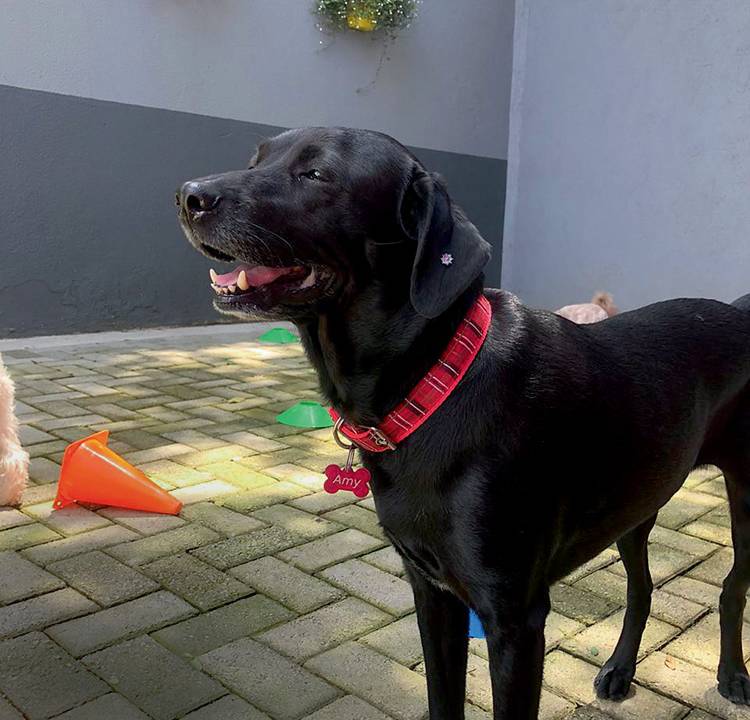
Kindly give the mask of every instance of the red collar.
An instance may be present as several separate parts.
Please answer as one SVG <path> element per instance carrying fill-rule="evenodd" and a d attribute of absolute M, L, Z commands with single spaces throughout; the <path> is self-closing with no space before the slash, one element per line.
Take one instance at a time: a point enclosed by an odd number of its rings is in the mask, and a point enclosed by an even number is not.
<path fill-rule="evenodd" d="M 483 344 L 489 329 L 492 313 L 490 303 L 484 295 L 480 295 L 470 309 L 443 353 L 438 360 L 401 403 L 392 410 L 377 427 L 358 426 L 345 421 L 333 408 L 329 408 L 329 414 L 336 424 L 335 429 L 360 448 L 372 452 L 380 452 L 396 449 L 397 445 L 418 429 L 441 405 L 453 391 L 468 370 Z"/>

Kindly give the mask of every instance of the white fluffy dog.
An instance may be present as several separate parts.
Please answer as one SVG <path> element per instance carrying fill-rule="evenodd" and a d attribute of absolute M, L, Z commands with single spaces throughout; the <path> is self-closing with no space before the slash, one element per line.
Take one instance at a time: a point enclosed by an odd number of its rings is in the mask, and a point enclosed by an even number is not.
<path fill-rule="evenodd" d="M 14 411 L 14 387 L 0 356 L 0 506 L 16 505 L 20 504 L 21 495 L 27 483 L 29 459 L 28 455 L 22 448 L 19 442 L 17 432 L 18 423 Z"/>

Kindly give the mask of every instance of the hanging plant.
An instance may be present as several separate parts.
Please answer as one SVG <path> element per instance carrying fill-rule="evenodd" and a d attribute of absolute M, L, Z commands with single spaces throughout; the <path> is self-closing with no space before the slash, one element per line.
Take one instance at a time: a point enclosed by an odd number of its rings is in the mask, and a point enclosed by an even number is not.
<path fill-rule="evenodd" d="M 317 0 L 315 11 L 327 27 L 334 30 L 349 29 L 364 32 L 372 32 L 378 30 L 385 30 L 391 33 L 409 26 L 416 13 L 418 0 Z"/>

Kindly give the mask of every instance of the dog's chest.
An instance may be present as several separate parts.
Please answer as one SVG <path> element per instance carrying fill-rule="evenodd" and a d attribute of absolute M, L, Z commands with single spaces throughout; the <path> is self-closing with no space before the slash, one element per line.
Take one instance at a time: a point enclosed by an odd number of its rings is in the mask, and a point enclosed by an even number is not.
<path fill-rule="evenodd" d="M 376 505 L 380 522 L 386 535 L 408 566 L 438 587 L 451 592 L 465 600 L 466 594 L 457 569 L 456 542 L 445 510 L 427 500 L 417 504 L 402 495 L 395 496 L 388 493 L 381 497 L 376 493 Z"/>

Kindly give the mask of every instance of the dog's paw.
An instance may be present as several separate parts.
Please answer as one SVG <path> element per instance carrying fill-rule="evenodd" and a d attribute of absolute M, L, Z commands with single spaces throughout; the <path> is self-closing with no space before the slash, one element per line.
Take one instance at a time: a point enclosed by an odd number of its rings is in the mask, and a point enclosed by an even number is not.
<path fill-rule="evenodd" d="M 750 677 L 745 669 L 735 671 L 719 671 L 718 688 L 721 695 L 735 704 L 746 705 L 750 705 Z"/>
<path fill-rule="evenodd" d="M 598 698 L 606 700 L 618 701 L 624 699 L 628 694 L 635 672 L 635 665 L 626 666 L 614 665 L 607 663 L 599 672 L 594 681 L 594 686 Z"/>

